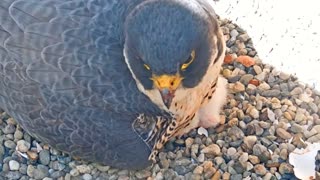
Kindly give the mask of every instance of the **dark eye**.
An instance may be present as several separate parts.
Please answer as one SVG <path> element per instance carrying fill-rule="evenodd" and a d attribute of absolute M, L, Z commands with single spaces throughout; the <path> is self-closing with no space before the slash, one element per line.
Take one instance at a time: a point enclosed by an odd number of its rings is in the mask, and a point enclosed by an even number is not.
<path fill-rule="evenodd" d="M 190 55 L 187 61 L 183 64 L 182 63 L 181 69 L 182 71 L 186 70 L 189 66 L 194 60 L 195 59 L 195 55 L 196 55 L 194 50 L 193 50 Z"/>

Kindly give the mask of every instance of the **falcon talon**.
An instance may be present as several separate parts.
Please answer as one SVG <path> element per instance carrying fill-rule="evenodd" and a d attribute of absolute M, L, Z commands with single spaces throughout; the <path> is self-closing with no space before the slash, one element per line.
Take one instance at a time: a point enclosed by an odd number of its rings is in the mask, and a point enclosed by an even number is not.
<path fill-rule="evenodd" d="M 150 165 L 150 160 L 155 161 L 158 153 L 170 138 L 180 136 L 201 125 L 214 126 L 218 123 L 217 116 L 224 102 L 226 90 L 219 75 L 226 48 L 223 34 L 220 28 L 210 0 L 146 0 L 94 1 L 72 0 L 68 1 L 52 0 L 10 0 L 0 2 L 0 67 L 3 67 L 0 76 L 0 107 L 13 117 L 30 135 L 54 148 L 85 160 L 124 169 L 142 169 Z M 75 11 L 82 16 L 75 16 Z"/>

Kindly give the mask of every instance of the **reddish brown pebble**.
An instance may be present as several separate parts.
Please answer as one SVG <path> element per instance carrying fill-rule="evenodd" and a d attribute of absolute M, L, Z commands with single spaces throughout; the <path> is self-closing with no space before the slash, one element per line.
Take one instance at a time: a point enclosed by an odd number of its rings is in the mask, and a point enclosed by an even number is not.
<path fill-rule="evenodd" d="M 237 61 L 241 63 L 243 65 L 247 67 L 249 67 L 255 65 L 255 61 L 252 57 L 244 55 L 240 56 L 237 58 Z"/>
<path fill-rule="evenodd" d="M 254 86 L 259 86 L 260 85 L 260 81 L 256 79 L 253 79 L 249 81 L 249 84 L 256 85 Z"/>
<path fill-rule="evenodd" d="M 232 55 L 228 54 L 227 54 L 224 59 L 224 64 L 229 64 L 233 63 L 233 59 Z"/>

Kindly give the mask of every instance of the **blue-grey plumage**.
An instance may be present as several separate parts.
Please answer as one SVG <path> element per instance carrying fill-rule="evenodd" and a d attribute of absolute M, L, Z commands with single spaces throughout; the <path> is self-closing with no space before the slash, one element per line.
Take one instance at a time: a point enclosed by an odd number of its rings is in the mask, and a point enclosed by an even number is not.
<path fill-rule="evenodd" d="M 180 1 L 176 0 L 63 0 L 1 0 L 0 5 L 0 106 L 18 121 L 28 133 L 58 149 L 80 158 L 90 161 L 98 162 L 120 168 L 133 169 L 142 169 L 150 164 L 148 159 L 154 145 L 159 138 L 160 134 L 156 135 L 151 133 L 156 127 L 159 122 L 172 122 L 172 116 L 169 111 L 155 103 L 149 95 L 141 91 L 141 86 L 146 89 L 156 89 L 152 76 L 165 74 L 170 75 L 181 74 L 181 84 L 186 88 L 197 86 L 206 72 L 210 57 L 218 50 L 213 50 L 212 44 L 216 44 L 213 37 L 218 25 L 210 20 L 213 15 L 206 10 L 205 0 Z M 197 56 L 193 57 L 197 63 L 191 63 L 187 70 L 181 70 L 180 66 L 188 61 L 193 50 L 197 51 Z"/>

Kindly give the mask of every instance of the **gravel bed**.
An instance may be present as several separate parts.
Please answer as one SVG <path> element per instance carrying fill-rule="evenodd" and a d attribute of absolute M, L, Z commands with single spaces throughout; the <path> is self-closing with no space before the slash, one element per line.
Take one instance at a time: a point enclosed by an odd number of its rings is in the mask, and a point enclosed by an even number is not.
<path fill-rule="evenodd" d="M 320 99 L 320 93 L 308 86 L 298 81 L 297 77 L 278 71 L 270 65 L 264 64 L 259 58 L 247 33 L 242 29 L 228 20 L 222 20 L 221 25 L 227 41 L 227 55 L 222 73 L 229 81 L 228 87 L 229 91 L 228 99 L 221 116 L 223 122 L 218 128 L 208 128 L 208 137 L 199 134 L 194 130 L 179 139 L 172 139 L 158 157 L 158 163 L 147 169 L 139 171 L 118 170 L 111 167 L 92 163 L 88 163 L 73 159 L 69 156 L 33 139 L 9 116 L 4 112 L 0 113 L 0 179 L 40 179 L 49 180 L 53 179 L 64 180 L 76 179 L 88 180 L 95 179 L 102 180 L 106 179 L 113 180 L 145 179 L 154 180 L 171 179 L 175 180 L 184 179 L 200 180 L 205 179 L 231 179 L 235 180 L 248 179 L 296 179 L 293 173 L 293 168 L 288 162 L 288 155 L 297 147 L 305 147 L 305 142 L 320 142 L 320 121 L 319 117 Z M 320 164 L 320 155 L 318 155 L 318 171 Z"/>

